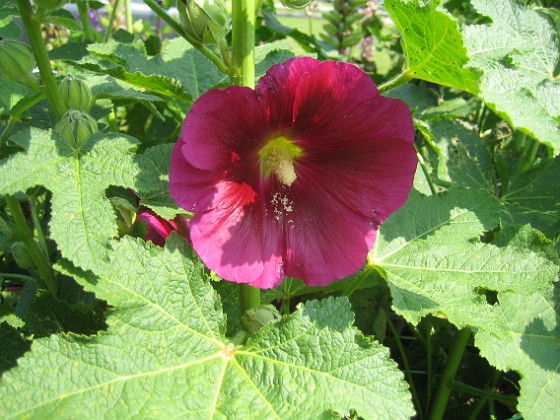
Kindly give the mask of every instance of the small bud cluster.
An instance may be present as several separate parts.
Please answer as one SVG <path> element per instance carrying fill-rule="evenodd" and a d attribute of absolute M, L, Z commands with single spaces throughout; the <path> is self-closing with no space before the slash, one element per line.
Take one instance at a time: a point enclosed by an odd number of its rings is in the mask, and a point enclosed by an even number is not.
<path fill-rule="evenodd" d="M 92 92 L 88 85 L 81 79 L 70 74 L 62 80 L 58 88 L 61 96 L 66 107 L 67 111 L 56 125 L 54 131 L 71 144 L 74 149 L 78 150 L 92 135 L 98 131 L 97 121 L 88 114 L 94 103 L 94 97 Z"/>

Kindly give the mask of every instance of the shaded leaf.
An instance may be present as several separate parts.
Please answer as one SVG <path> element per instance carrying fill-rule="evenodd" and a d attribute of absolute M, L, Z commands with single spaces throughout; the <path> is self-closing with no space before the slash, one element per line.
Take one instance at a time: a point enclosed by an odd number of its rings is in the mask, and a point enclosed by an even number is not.
<path fill-rule="evenodd" d="M 514 179 L 501 199 L 503 207 L 502 218 L 504 225 L 508 226 L 516 224 L 531 224 L 531 226 L 544 232 L 548 237 L 553 238 L 560 232 L 560 155 L 555 158 L 542 162 L 520 177 Z"/>
<path fill-rule="evenodd" d="M 540 292 L 525 296 L 509 292 L 502 293 L 499 298 L 499 307 L 496 314 L 506 327 L 506 335 L 498 336 L 486 331 L 478 331 L 474 341 L 481 353 L 488 361 L 500 370 L 515 370 L 521 374 L 519 403 L 518 408 L 525 418 L 559 418 L 560 412 L 560 283 L 556 282 Z M 525 227 L 516 231 L 510 231 L 503 237 L 497 238 L 501 246 L 509 245 L 521 249 L 529 245 L 543 255 L 550 255 L 552 244 L 535 231 Z M 558 247 L 556 247 L 554 259 L 558 261 Z"/>

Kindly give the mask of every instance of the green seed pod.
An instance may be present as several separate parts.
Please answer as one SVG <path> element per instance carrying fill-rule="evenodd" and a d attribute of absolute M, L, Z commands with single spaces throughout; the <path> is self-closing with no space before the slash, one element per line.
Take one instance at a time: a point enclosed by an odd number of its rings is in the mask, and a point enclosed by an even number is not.
<path fill-rule="evenodd" d="M 16 263 L 20 268 L 27 269 L 34 268 L 35 264 L 28 251 L 25 245 L 21 241 L 13 243 L 11 248 L 13 257 Z"/>
<path fill-rule="evenodd" d="M 81 145 L 89 139 L 92 135 L 98 131 L 97 122 L 88 113 L 74 109 L 69 109 L 56 125 L 54 131 L 71 144 L 74 149 L 79 149 Z"/>
<path fill-rule="evenodd" d="M 311 3 L 311 0 L 281 0 L 282 4 L 287 7 L 295 9 L 298 9 L 303 8 L 307 6 Z"/>
<path fill-rule="evenodd" d="M 93 93 L 87 84 L 81 79 L 70 74 L 63 79 L 58 88 L 67 109 L 74 109 L 89 112 L 94 102 Z"/>
<path fill-rule="evenodd" d="M 70 1 L 68 0 L 33 0 L 33 1 L 37 6 L 46 10 L 51 11 L 57 10 L 61 8 L 67 3 Z"/>
<path fill-rule="evenodd" d="M 35 60 L 31 49 L 26 43 L 11 39 L 4 39 L 0 41 L 0 75 L 4 76 L 12 80 L 25 84 L 30 87 L 36 89 L 39 87 L 39 82 L 32 74 L 35 64 Z"/>
<path fill-rule="evenodd" d="M 225 37 L 229 30 L 228 14 L 226 9 L 222 0 L 177 0 L 177 7 L 184 30 L 197 41 L 203 44 L 219 44 Z"/>

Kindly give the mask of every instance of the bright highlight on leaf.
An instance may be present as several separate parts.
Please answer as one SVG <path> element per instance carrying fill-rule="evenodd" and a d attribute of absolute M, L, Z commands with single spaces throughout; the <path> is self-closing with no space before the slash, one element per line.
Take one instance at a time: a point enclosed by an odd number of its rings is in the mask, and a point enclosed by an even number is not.
<path fill-rule="evenodd" d="M 465 40 L 470 58 L 469 66 L 483 72 L 480 84 L 480 95 L 491 108 L 517 128 L 552 146 L 556 152 L 560 151 L 560 81 L 555 73 L 560 58 L 558 33 L 545 18 L 535 11 L 516 2 L 508 0 L 485 1 L 473 0 L 473 4 L 478 12 L 493 19 L 490 25 L 471 25 L 464 30 Z"/>
<path fill-rule="evenodd" d="M 283 281 L 286 275 L 303 279 L 309 285 L 324 285 L 354 273 L 363 266 L 379 225 L 404 203 L 410 190 L 417 161 L 413 146 L 414 132 L 409 111 L 402 102 L 380 96 L 373 81 L 355 65 L 331 61 L 321 62 L 306 56 L 273 66 L 259 81 L 255 91 L 244 87 L 232 86 L 225 90 L 211 90 L 196 101 L 184 122 L 181 137 L 175 146 L 171 159 L 170 192 L 180 206 L 196 214 L 190 223 L 192 244 L 204 262 L 222 278 L 263 288 L 271 288 Z"/>
<path fill-rule="evenodd" d="M 386 0 L 383 5 L 389 12 L 403 38 L 403 47 L 407 62 L 407 73 L 410 77 L 464 90 L 473 93 L 478 92 L 478 74 L 474 71 L 465 67 L 468 59 L 462 37 L 457 27 L 457 23 L 452 16 L 438 6 L 439 1 L 433 0 L 428 1 L 408 0 Z"/>

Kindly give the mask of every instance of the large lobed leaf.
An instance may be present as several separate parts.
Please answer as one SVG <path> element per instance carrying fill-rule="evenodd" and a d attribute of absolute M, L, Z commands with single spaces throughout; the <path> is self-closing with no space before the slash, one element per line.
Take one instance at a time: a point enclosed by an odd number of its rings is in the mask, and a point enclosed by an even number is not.
<path fill-rule="evenodd" d="M 508 292 L 501 294 L 498 315 L 501 321 L 506 327 L 507 333 L 501 337 L 486 331 L 479 331 L 475 337 L 475 344 L 480 348 L 481 354 L 500 370 L 517 370 L 522 376 L 520 383 L 521 389 L 518 407 L 526 419 L 560 418 L 560 283 L 556 283 L 539 292 L 526 296 Z M 498 239 L 499 244 L 525 248 L 530 247 L 548 253 L 553 259 L 558 260 L 558 243 L 554 246 L 540 234 L 526 226 L 518 230 L 513 238 L 508 240 Z"/>
<path fill-rule="evenodd" d="M 560 81 L 555 73 L 559 59 L 559 42 L 557 32 L 548 20 L 535 11 L 512 0 L 473 0 L 473 4 L 478 12 L 493 19 L 490 25 L 471 25 L 464 30 L 465 40 L 470 58 L 469 66 L 483 72 L 480 84 L 480 95 L 488 105 L 515 127 L 554 147 L 557 153 L 560 149 Z"/>
<path fill-rule="evenodd" d="M 412 77 L 447 86 L 454 87 L 473 93 L 478 92 L 478 74 L 472 70 L 464 67 L 468 60 L 462 37 L 457 27 L 455 19 L 442 9 L 438 7 L 439 1 L 433 0 L 428 1 L 412 0 L 386 0 L 383 5 L 390 14 L 403 38 L 403 47 L 407 62 L 407 73 Z"/>
<path fill-rule="evenodd" d="M 500 208 L 497 201 L 491 194 L 481 191 L 456 189 L 429 197 L 413 192 L 404 207 L 382 225 L 379 236 L 370 257 L 376 265 L 385 271 L 393 297 L 393 306 L 396 312 L 405 317 L 409 322 L 416 323 L 427 314 L 442 314 L 459 327 L 472 326 L 498 334 L 505 328 L 496 314 L 497 307 L 487 302 L 487 293 L 498 293 L 511 292 L 527 295 L 543 290 L 556 276 L 558 268 L 552 263 L 528 250 L 521 251 L 511 247 L 501 248 L 480 242 L 479 236 L 498 225 Z"/>
<path fill-rule="evenodd" d="M 95 336 L 61 335 L 35 341 L 30 352 L 19 362 L 19 366 L 4 375 L 0 391 L 0 418 L 75 418 L 183 417 L 196 418 L 316 418 L 332 411 L 347 415 L 352 409 L 365 418 L 409 418 L 413 411 L 406 383 L 385 348 L 361 335 L 352 325 L 353 317 L 348 301 L 342 298 L 308 302 L 290 316 L 268 325 L 242 346 L 236 347 L 225 339 L 225 319 L 217 296 L 208 282 L 203 265 L 188 251 L 184 241 L 171 237 L 165 251 L 128 238 L 118 244 L 105 271 L 98 265 L 99 278 L 90 278 L 84 285 L 115 308 L 107 321 L 109 328 Z"/>
<path fill-rule="evenodd" d="M 26 151 L 18 153 L 2 163 L 0 167 L 0 194 L 13 194 L 37 185 L 41 185 L 52 191 L 52 218 L 50 222 L 51 234 L 63 255 L 80 267 L 91 269 L 100 261 L 108 258 L 108 241 L 117 235 L 116 218 L 110 203 L 105 194 L 105 190 L 112 185 L 133 188 L 136 176 L 139 171 L 133 150 L 138 142 L 134 138 L 121 134 L 94 134 L 77 152 L 61 137 L 49 130 L 31 129 L 18 132 L 10 139 Z"/>

